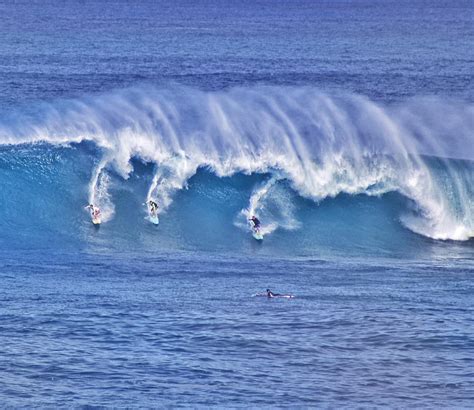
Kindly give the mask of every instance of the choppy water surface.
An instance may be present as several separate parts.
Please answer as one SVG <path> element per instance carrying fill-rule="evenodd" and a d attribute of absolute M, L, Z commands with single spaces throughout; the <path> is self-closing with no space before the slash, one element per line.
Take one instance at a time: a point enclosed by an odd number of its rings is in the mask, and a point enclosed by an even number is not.
<path fill-rule="evenodd" d="M 474 337 L 472 322 L 473 306 L 472 264 L 467 260 L 410 263 L 391 261 L 368 263 L 364 261 L 282 260 L 255 258 L 222 258 L 182 254 L 140 257 L 126 256 L 108 258 L 96 255 L 55 255 L 54 262 L 22 256 L 23 264 L 2 259 L 1 321 L 1 340 L 4 350 L 0 364 L 4 405 L 56 405 L 61 403 L 142 406 L 172 405 L 343 406 L 353 403 L 370 406 L 439 406 L 444 405 L 469 406 L 472 400 Z M 267 287 L 296 294 L 295 299 L 285 300 L 251 296 Z"/>

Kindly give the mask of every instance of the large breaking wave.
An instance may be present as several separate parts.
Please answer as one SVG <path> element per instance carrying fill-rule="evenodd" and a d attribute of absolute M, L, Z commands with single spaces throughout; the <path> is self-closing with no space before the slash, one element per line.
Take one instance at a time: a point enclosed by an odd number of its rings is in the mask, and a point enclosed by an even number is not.
<path fill-rule="evenodd" d="M 14 191 L 34 182 L 44 168 L 60 166 L 51 159 L 51 148 L 78 151 L 91 157 L 90 163 L 77 159 L 76 172 L 90 180 L 82 186 L 74 186 L 83 183 L 57 170 L 50 175 L 59 184 L 80 193 L 83 203 L 69 205 L 80 215 L 84 202 L 93 202 L 102 208 L 105 222 L 113 220 L 117 212 L 116 201 L 110 191 L 111 180 L 126 180 L 137 172 L 137 163 L 148 164 L 147 190 L 134 193 L 142 204 L 146 198 L 155 198 L 160 205 L 160 212 L 169 212 L 177 194 L 201 168 L 222 179 L 229 176 L 262 174 L 261 179 L 254 179 L 252 188 L 229 222 L 236 228 L 248 229 L 245 219 L 250 214 L 263 215 L 265 232 L 304 230 L 309 222 L 298 215 L 295 204 L 296 196 L 320 204 L 331 198 L 363 195 L 379 197 L 394 193 L 406 199 L 398 214 L 400 223 L 413 232 L 434 239 L 466 240 L 474 236 L 474 106 L 468 103 L 431 97 L 415 98 L 396 105 L 387 106 L 353 94 L 329 94 L 310 87 L 251 87 L 209 92 L 178 86 L 163 88 L 141 87 L 81 98 L 34 104 L 3 115 L 0 121 L 0 143 L 2 147 L 3 209 L 20 206 Z M 49 210 L 58 206 L 50 192 L 35 192 L 35 206 L 43 206 L 42 215 L 48 215 Z M 10 187 L 13 169 L 22 169 L 29 181 L 18 181 Z M 15 215 L 7 215 L 9 227 L 15 227 Z M 25 156 L 18 155 L 19 151 L 32 150 Z"/>

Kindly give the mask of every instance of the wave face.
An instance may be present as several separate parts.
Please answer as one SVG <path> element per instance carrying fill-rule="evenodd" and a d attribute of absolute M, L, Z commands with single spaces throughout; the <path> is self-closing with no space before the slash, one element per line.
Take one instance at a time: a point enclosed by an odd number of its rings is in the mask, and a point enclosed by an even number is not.
<path fill-rule="evenodd" d="M 146 246 L 161 234 L 170 248 L 200 245 L 228 248 L 248 246 L 247 218 L 254 213 L 262 219 L 264 233 L 276 249 L 280 241 L 296 251 L 320 246 L 329 249 L 357 245 L 382 249 L 397 241 L 413 241 L 420 236 L 437 240 L 467 241 L 474 236 L 474 136 L 474 106 L 464 102 L 434 98 L 415 98 L 396 105 L 382 105 L 359 95 L 347 94 L 330 95 L 310 87 L 251 87 L 209 92 L 178 86 L 164 88 L 142 87 L 76 99 L 42 103 L 4 114 L 0 121 L 0 157 L 3 242 L 17 246 L 45 243 L 45 238 L 55 246 L 82 243 L 109 246 L 112 237 L 117 245 L 136 243 Z M 152 232 L 144 217 L 146 212 L 142 203 L 151 198 L 160 203 L 161 225 Z M 93 233 L 83 207 L 89 201 L 101 207 L 104 222 L 99 233 Z"/>

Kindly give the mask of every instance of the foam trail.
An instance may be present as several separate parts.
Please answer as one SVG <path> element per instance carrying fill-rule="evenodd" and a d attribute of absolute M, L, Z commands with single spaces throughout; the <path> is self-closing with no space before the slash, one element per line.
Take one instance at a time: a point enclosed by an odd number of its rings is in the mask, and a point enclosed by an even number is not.
<path fill-rule="evenodd" d="M 160 176 L 158 172 L 156 172 L 153 177 L 152 182 L 149 188 L 147 193 L 146 202 L 152 200 L 156 202 L 157 198 L 157 190 L 160 179 Z"/>
<path fill-rule="evenodd" d="M 89 204 L 92 204 L 100 208 L 102 222 L 106 222 L 113 218 L 115 208 L 110 196 L 108 189 L 110 182 L 110 177 L 105 169 L 108 163 L 107 159 L 103 159 L 96 167 L 93 172 L 93 175 L 89 184 Z"/>
<path fill-rule="evenodd" d="M 152 182 L 148 190 L 145 204 L 147 208 L 147 213 L 149 214 L 150 212 L 149 201 L 154 201 L 152 202 L 158 203 L 159 202 L 157 194 L 157 190 L 160 179 L 160 176 L 158 172 L 156 172 L 153 177 Z M 155 213 L 160 214 L 161 210 L 161 209 L 160 205 Z"/>
<path fill-rule="evenodd" d="M 196 173 L 198 166 L 187 158 L 176 156 L 159 165 L 148 190 L 147 197 L 147 202 L 151 199 L 159 204 L 158 214 L 159 213 L 165 212 L 172 202 L 173 193 L 187 186 L 187 181 Z"/>
<path fill-rule="evenodd" d="M 249 207 L 245 210 L 243 212 L 247 219 L 254 215 L 258 217 L 258 210 L 262 208 L 262 203 L 261 203 L 268 194 L 270 189 L 274 186 L 277 181 L 277 177 L 272 177 L 260 187 L 256 189 L 250 198 L 249 203 Z"/>
<path fill-rule="evenodd" d="M 249 220 L 252 216 L 256 216 L 258 218 L 263 220 L 261 225 L 260 232 L 263 236 L 267 235 L 275 231 L 280 225 L 280 224 L 272 213 L 267 210 L 265 206 L 265 201 L 271 190 L 279 180 L 281 176 L 275 176 L 275 175 L 255 189 L 249 200 L 249 205 L 246 209 L 242 209 L 240 213 L 240 219 L 245 218 L 245 223 L 241 222 L 237 219 L 236 226 L 246 229 L 250 228 Z"/>

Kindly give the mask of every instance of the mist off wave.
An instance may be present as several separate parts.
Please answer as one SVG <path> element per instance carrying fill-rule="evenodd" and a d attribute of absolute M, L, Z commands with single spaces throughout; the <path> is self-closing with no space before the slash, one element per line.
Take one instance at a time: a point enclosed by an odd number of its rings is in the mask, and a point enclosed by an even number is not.
<path fill-rule="evenodd" d="M 239 88 L 210 92 L 178 86 L 164 88 L 142 87 L 117 91 L 102 95 L 37 104 L 5 115 L 0 120 L 0 144 L 29 144 L 41 141 L 57 145 L 91 140 L 100 148 L 103 156 L 96 168 L 90 171 L 89 201 L 97 203 L 104 209 L 105 220 L 112 218 L 114 211 L 113 199 L 107 191 L 107 173 L 112 169 L 126 179 L 133 171 L 132 158 L 156 164 L 156 171 L 147 196 L 160 202 L 162 212 L 171 206 L 174 192 L 186 186 L 186 182 L 201 168 L 207 168 L 220 177 L 236 174 L 268 173 L 275 176 L 268 189 L 273 189 L 274 181 L 285 180 L 300 196 L 319 202 L 342 193 L 376 195 L 396 191 L 410 200 L 412 205 L 400 215 L 401 222 L 412 231 L 436 239 L 466 240 L 474 235 L 473 187 L 474 173 L 474 106 L 468 103 L 437 98 L 415 98 L 396 105 L 386 106 L 355 94 L 329 94 L 310 87 L 265 87 Z M 258 211 L 262 189 L 256 186 L 255 195 L 243 207 L 244 213 Z M 292 221 L 289 228 L 305 228 Z"/>

